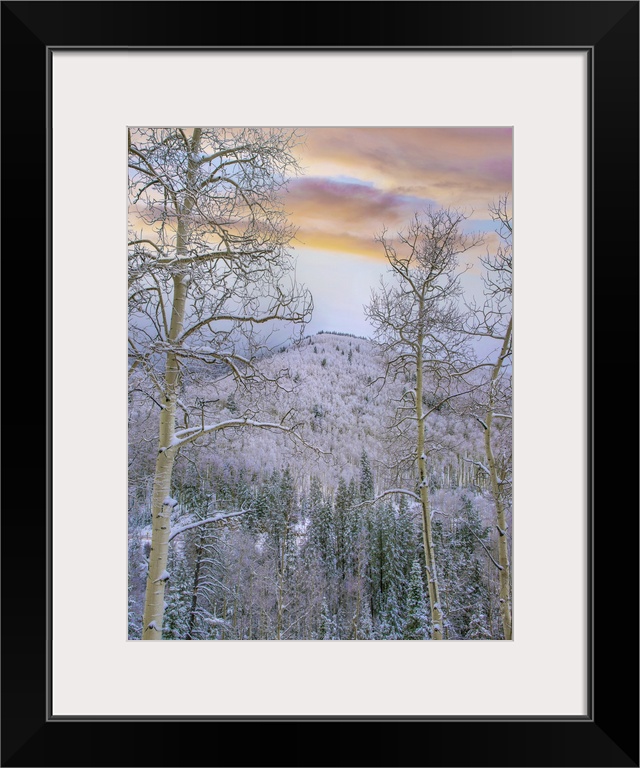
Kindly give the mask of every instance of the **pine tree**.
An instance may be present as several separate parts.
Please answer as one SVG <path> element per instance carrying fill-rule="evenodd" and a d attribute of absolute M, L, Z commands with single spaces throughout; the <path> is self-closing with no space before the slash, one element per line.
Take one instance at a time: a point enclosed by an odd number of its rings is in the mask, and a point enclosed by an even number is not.
<path fill-rule="evenodd" d="M 140 629 L 140 621 L 136 609 L 136 605 L 132 595 L 133 589 L 133 584 L 130 582 L 128 586 L 128 639 L 133 640 L 140 639 L 141 632 Z"/>
<path fill-rule="evenodd" d="M 349 511 L 346 523 L 346 529 L 347 543 L 352 553 L 359 535 L 362 521 L 361 507 L 359 505 L 359 488 L 354 477 L 349 481 L 348 489 Z"/>
<path fill-rule="evenodd" d="M 142 603 L 144 595 L 144 583 L 147 575 L 148 565 L 148 558 L 144 555 L 139 536 L 140 531 L 135 528 L 129 539 L 128 546 L 128 639 L 141 639 L 141 627 Z"/>
<path fill-rule="evenodd" d="M 362 501 L 371 500 L 374 496 L 374 481 L 369 459 L 367 452 L 363 449 L 360 461 L 360 497 Z"/>
<path fill-rule="evenodd" d="M 395 581 L 389 581 L 384 594 L 383 603 L 379 628 L 379 639 L 400 639 L 402 636 L 402 611 L 399 604 L 397 593 L 397 585 Z"/>
<path fill-rule="evenodd" d="M 335 571 L 335 529 L 333 517 L 330 505 L 324 497 L 320 481 L 315 476 L 311 479 L 308 505 L 309 525 L 307 535 L 308 547 L 311 552 L 318 557 L 328 577 L 332 577 Z"/>
<path fill-rule="evenodd" d="M 171 640 L 181 640 L 186 639 L 189 629 L 190 607 L 194 592 L 194 580 L 193 539 L 195 535 L 188 532 L 180 546 L 173 546 L 169 552 L 168 565 L 168 572 L 170 576 L 165 593 L 165 609 L 163 635 L 164 639 Z"/>
<path fill-rule="evenodd" d="M 335 544 L 337 567 L 339 578 L 343 581 L 346 576 L 351 554 L 349 537 L 350 531 L 350 524 L 349 519 L 352 509 L 352 500 L 346 482 L 342 476 L 339 481 L 335 497 L 334 512 Z"/>
<path fill-rule="evenodd" d="M 428 638 L 428 614 L 424 591 L 423 579 L 419 561 L 416 557 L 412 563 L 409 585 L 409 590 L 407 604 L 407 616 L 404 627 L 403 635 L 403 639 L 412 640 L 423 640 Z"/>
<path fill-rule="evenodd" d="M 374 625 L 377 629 L 376 635 L 386 639 L 392 639 L 401 635 L 403 606 L 405 597 L 405 553 L 399 543 L 396 516 L 393 507 L 389 504 L 377 504 L 372 507 L 369 514 L 369 579 L 371 610 Z"/>
<path fill-rule="evenodd" d="M 361 610 L 358 621 L 357 636 L 355 639 L 362 640 L 366 640 L 375 639 L 369 599 L 362 600 Z"/>
<path fill-rule="evenodd" d="M 267 531 L 267 521 L 270 504 L 269 483 L 263 483 L 253 492 L 249 510 L 248 512 L 241 516 L 240 520 L 243 528 L 255 534 Z"/>
<path fill-rule="evenodd" d="M 408 584 L 414 559 L 419 555 L 422 544 L 421 532 L 414 515 L 410 509 L 406 496 L 401 494 L 396 516 L 396 533 L 398 556 L 398 565 L 403 583 Z"/>
<path fill-rule="evenodd" d="M 468 640 L 476 640 L 491 639 L 492 635 L 489 627 L 490 623 L 487 616 L 488 594 L 482 576 L 480 564 L 476 558 L 474 558 L 468 594 L 470 606 L 469 612 L 468 627 L 464 637 Z"/>
<path fill-rule="evenodd" d="M 472 618 L 475 613 L 478 619 L 488 613 L 488 591 L 482 582 L 480 565 L 478 558 L 482 551 L 482 544 L 488 545 L 488 528 L 482 524 L 472 496 L 464 493 L 458 504 L 458 509 L 445 525 L 440 518 L 434 520 L 433 528 L 434 538 L 441 554 L 441 599 L 443 600 L 446 614 L 445 631 L 448 639 L 466 639 L 470 631 Z M 487 627 L 489 622 L 485 619 Z"/>
<path fill-rule="evenodd" d="M 326 640 L 334 640 L 338 639 L 336 622 L 335 617 L 330 610 L 326 598 L 323 598 L 321 612 L 319 631 L 319 639 Z"/>
<path fill-rule="evenodd" d="M 287 468 L 281 473 L 277 470 L 272 473 L 268 493 L 268 511 L 267 538 L 274 569 L 276 613 L 275 622 L 275 639 L 282 639 L 285 620 L 286 600 L 291 574 L 293 548 L 295 547 L 295 538 L 293 534 L 293 529 L 297 516 L 295 488 L 290 470 Z"/>

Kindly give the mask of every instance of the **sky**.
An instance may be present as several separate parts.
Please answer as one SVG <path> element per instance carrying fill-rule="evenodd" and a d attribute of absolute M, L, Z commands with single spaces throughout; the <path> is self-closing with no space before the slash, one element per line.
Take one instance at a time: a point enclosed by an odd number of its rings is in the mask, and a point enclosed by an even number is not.
<path fill-rule="evenodd" d="M 371 288 L 377 286 L 380 276 L 387 271 L 383 248 L 373 240 L 385 227 L 391 236 L 404 228 L 414 214 L 430 205 L 459 207 L 470 215 L 464 229 L 484 234 L 484 245 L 464 257 L 473 267 L 465 277 L 465 289 L 481 296 L 477 257 L 498 246 L 495 226 L 488 215 L 488 205 L 506 193 L 512 193 L 512 131 L 511 127 L 445 128 L 349 128 L 334 128 L 304 128 L 305 140 L 298 150 L 298 158 L 304 172 L 289 182 L 285 203 L 290 220 L 299 229 L 294 243 L 297 260 L 297 278 L 308 286 L 314 297 L 314 315 L 307 329 L 308 334 L 330 330 L 369 336 L 372 330 L 364 316 L 363 305 L 369 302 Z"/>

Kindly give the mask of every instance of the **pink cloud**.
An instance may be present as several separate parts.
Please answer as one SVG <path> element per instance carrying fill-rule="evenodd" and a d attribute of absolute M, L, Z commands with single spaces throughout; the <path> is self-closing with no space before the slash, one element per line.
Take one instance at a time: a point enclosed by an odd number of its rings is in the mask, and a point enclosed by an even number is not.
<path fill-rule="evenodd" d="M 382 189 L 424 190 L 425 197 L 434 198 L 438 204 L 472 205 L 476 207 L 480 201 L 484 205 L 498 195 L 511 190 L 512 156 L 512 131 L 511 127 L 445 128 L 356 128 L 311 128 L 305 130 L 306 138 L 304 161 L 309 173 L 336 173 L 341 168 L 343 173 L 374 182 Z"/>
<path fill-rule="evenodd" d="M 384 223 L 398 220 L 426 202 L 416 197 L 383 190 L 361 184 L 340 182 L 327 178 L 307 178 L 303 177 L 290 182 L 287 200 L 287 207 L 294 219 L 338 221 L 348 229 L 360 231 L 374 223 L 378 228 Z"/>

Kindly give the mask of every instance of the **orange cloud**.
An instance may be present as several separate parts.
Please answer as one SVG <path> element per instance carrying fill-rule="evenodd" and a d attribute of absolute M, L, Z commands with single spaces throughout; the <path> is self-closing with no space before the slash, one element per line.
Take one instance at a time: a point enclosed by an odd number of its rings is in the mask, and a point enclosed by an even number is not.
<path fill-rule="evenodd" d="M 315 250 L 323 250 L 361 255 L 384 261 L 384 252 L 381 246 L 374 242 L 373 237 L 367 238 L 347 233 L 315 229 L 306 229 L 299 233 L 294 243 L 295 247 L 303 247 Z"/>

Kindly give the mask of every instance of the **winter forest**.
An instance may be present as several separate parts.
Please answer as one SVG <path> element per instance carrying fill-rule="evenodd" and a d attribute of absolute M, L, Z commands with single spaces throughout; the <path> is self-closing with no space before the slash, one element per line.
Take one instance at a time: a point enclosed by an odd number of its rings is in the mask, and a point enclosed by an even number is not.
<path fill-rule="evenodd" d="M 137 640 L 512 640 L 512 290 L 511 129 L 505 128 L 170 128 L 131 128 L 128 133 L 128 463 L 128 639 Z"/>

